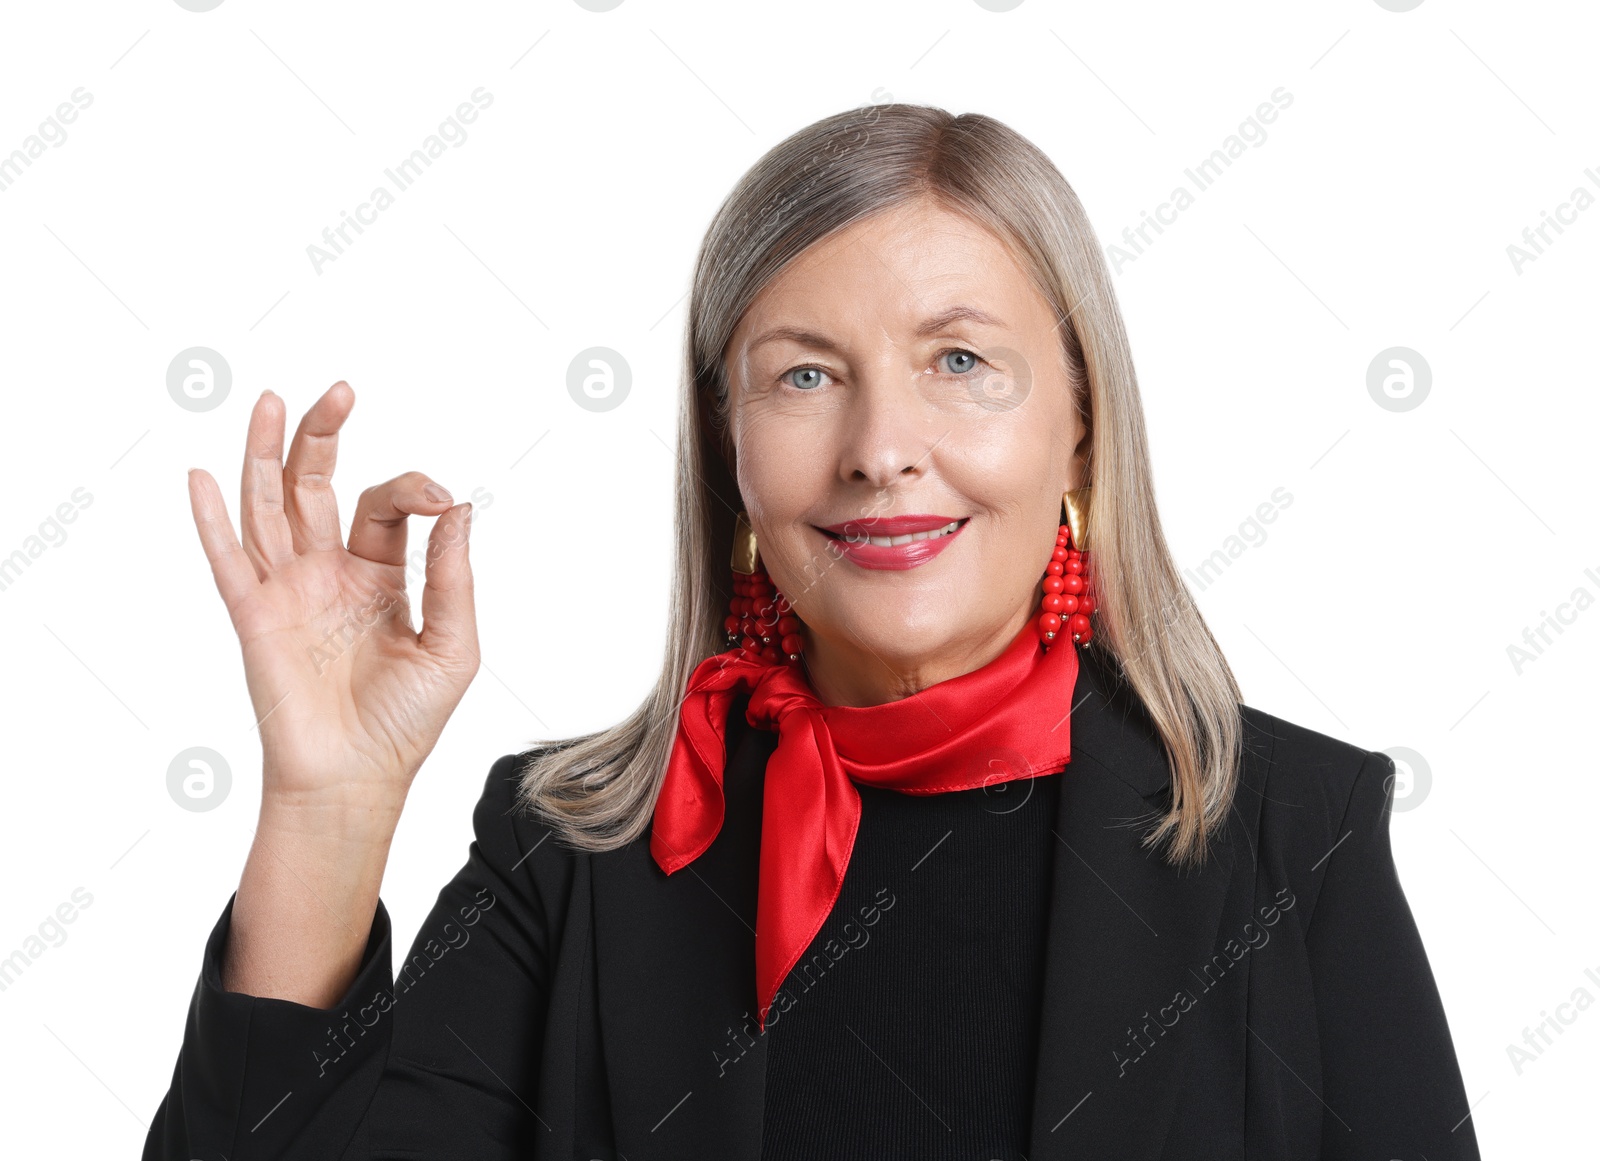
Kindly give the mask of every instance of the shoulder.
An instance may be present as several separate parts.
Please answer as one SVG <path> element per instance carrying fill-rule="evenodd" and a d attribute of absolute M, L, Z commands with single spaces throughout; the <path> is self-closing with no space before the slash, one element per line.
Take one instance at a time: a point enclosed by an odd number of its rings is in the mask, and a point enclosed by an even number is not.
<path fill-rule="evenodd" d="M 1388 849 L 1388 825 L 1396 768 L 1388 754 L 1367 749 L 1248 706 L 1241 706 L 1247 755 L 1238 793 L 1260 795 L 1259 832 L 1261 853 L 1292 877 L 1310 888 L 1314 899 L 1329 870 L 1340 864 L 1371 857 Z"/>
<path fill-rule="evenodd" d="M 1248 705 L 1241 705 L 1240 710 L 1248 745 L 1264 756 L 1269 776 L 1277 778 L 1310 778 L 1343 783 L 1347 789 L 1360 766 L 1369 760 L 1389 761 L 1387 756 L 1274 715 Z"/>
<path fill-rule="evenodd" d="M 520 793 L 527 764 L 551 747 L 535 746 L 501 756 L 491 764 L 473 814 L 474 845 L 481 858 L 498 868 L 507 882 L 530 894 L 546 914 L 564 910 L 576 867 L 587 855 L 562 842 L 555 826 L 537 816 Z"/>
<path fill-rule="evenodd" d="M 1382 751 L 1373 751 L 1281 718 L 1251 706 L 1240 705 L 1247 753 L 1256 759 L 1258 789 L 1273 799 L 1294 802 L 1336 822 L 1344 815 L 1357 791 L 1370 795 L 1372 783 L 1391 791 L 1394 761 Z"/>

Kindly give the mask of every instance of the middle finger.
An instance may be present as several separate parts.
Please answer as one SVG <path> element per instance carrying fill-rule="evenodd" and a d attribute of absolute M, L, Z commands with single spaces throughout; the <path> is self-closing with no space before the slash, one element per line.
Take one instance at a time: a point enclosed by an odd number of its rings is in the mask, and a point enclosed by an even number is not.
<path fill-rule="evenodd" d="M 328 389 L 306 412 L 299 424 L 289 449 L 283 473 L 286 517 L 296 553 L 342 547 L 342 537 L 332 479 L 336 462 L 339 430 L 353 407 L 354 395 L 348 384 L 341 380 Z"/>

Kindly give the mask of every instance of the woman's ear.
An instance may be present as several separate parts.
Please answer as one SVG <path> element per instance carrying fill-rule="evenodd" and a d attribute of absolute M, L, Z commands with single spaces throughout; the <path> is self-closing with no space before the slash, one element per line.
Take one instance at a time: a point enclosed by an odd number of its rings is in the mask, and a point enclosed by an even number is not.
<path fill-rule="evenodd" d="M 1069 479 L 1064 490 L 1073 490 L 1090 485 L 1089 467 L 1092 450 L 1092 436 L 1086 424 L 1073 454 L 1069 470 Z"/>

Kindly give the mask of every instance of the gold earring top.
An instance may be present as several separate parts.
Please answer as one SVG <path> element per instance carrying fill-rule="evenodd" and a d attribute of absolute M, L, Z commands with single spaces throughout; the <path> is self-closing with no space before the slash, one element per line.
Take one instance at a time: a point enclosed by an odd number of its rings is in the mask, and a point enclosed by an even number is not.
<path fill-rule="evenodd" d="M 1079 551 L 1087 551 L 1087 538 L 1088 512 L 1092 488 L 1087 487 L 1066 491 L 1063 496 L 1063 505 L 1065 509 L 1074 547 Z"/>
<path fill-rule="evenodd" d="M 737 514 L 732 546 L 731 567 L 733 571 L 746 575 L 754 574 L 757 566 L 757 547 L 755 534 L 745 514 L 742 510 Z"/>

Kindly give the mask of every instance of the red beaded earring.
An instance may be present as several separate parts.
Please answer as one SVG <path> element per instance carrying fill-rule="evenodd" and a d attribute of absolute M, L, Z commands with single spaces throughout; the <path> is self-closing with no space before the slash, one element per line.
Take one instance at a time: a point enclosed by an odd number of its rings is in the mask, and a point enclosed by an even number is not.
<path fill-rule="evenodd" d="M 1052 558 L 1041 581 L 1043 596 L 1035 626 L 1045 650 L 1065 631 L 1076 645 L 1088 644 L 1094 632 L 1089 617 L 1097 605 L 1089 587 L 1088 560 L 1084 546 L 1086 538 L 1086 517 L 1089 488 L 1065 492 L 1064 501 L 1068 522 L 1060 525 Z"/>
<path fill-rule="evenodd" d="M 729 647 L 740 649 L 748 660 L 777 664 L 798 662 L 804 647 L 801 625 L 788 601 L 778 590 L 760 563 L 754 533 L 744 513 L 737 514 L 731 562 L 733 577 L 730 612 L 725 621 Z"/>

